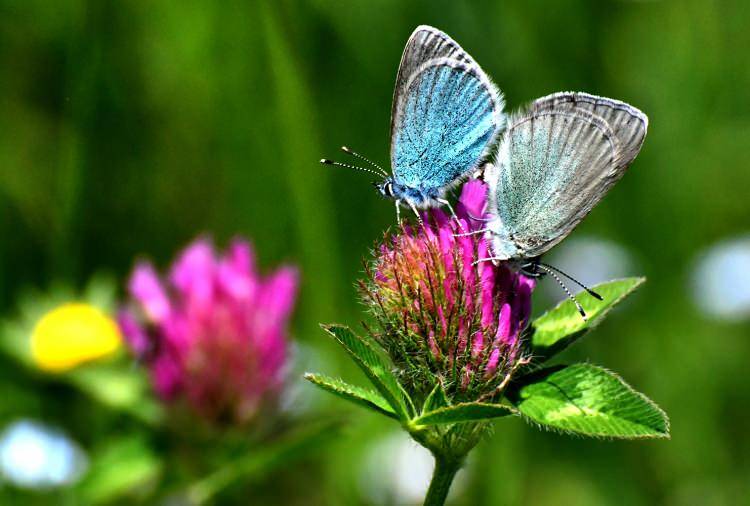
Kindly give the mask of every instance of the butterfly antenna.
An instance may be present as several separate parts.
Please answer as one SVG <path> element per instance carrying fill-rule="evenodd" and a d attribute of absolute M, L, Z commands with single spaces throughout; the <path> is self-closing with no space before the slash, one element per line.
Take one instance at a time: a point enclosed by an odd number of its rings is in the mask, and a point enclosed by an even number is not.
<path fill-rule="evenodd" d="M 321 164 L 332 165 L 353 169 L 370 173 L 379 176 L 383 176 L 383 174 L 368 168 L 362 167 L 340 162 L 338 162 L 328 159 L 321 159 L 320 162 Z"/>
<path fill-rule="evenodd" d="M 545 263 L 539 263 L 542 265 L 557 272 L 573 282 L 588 292 L 592 296 L 598 300 L 602 301 L 603 297 L 596 292 L 591 289 L 584 284 L 563 271 L 555 267 Z"/>
<path fill-rule="evenodd" d="M 575 297 L 555 272 L 556 271 L 548 267 L 544 264 L 537 264 L 538 267 L 546 272 L 552 276 L 562 288 L 570 300 L 572 300 L 584 321 L 587 321 L 586 313 L 581 305 Z"/>
<path fill-rule="evenodd" d="M 379 170 L 383 176 L 387 177 L 388 173 L 379 165 L 368 158 L 352 150 L 346 146 L 341 146 L 341 150 L 346 153 L 362 160 L 368 163 Z"/>

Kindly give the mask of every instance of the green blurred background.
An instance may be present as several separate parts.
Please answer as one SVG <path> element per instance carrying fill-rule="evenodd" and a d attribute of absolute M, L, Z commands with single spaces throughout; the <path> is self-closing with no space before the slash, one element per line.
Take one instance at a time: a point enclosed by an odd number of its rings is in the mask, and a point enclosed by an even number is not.
<path fill-rule="evenodd" d="M 504 91 L 510 110 L 551 91 L 580 90 L 625 100 L 647 112 L 651 126 L 642 152 L 625 178 L 553 255 L 587 281 L 604 281 L 595 275 L 644 274 L 650 281 L 599 329 L 560 360 L 588 360 L 615 370 L 668 411 L 673 425 L 671 441 L 615 442 L 584 440 L 540 432 L 516 420 L 497 421 L 495 437 L 478 446 L 457 488 L 456 505 L 750 504 L 750 384 L 748 377 L 750 314 L 750 169 L 750 8 L 746 0 L 620 1 L 291 1 L 83 1 L 0 0 L 0 309 L 10 319 L 17 314 L 20 294 L 29 286 L 44 290 L 58 282 L 80 287 L 102 270 L 123 280 L 137 257 L 146 255 L 162 267 L 194 236 L 207 231 L 222 245 L 236 233 L 251 237 L 266 268 L 287 260 L 302 266 L 304 282 L 293 334 L 302 346 L 300 365 L 358 381 L 362 377 L 319 329 L 318 322 L 338 321 L 357 327 L 362 315 L 353 287 L 365 255 L 395 218 L 392 205 L 381 200 L 362 174 L 318 165 L 321 156 L 341 158 L 336 149 L 344 143 L 384 164 L 388 162 L 391 89 L 404 43 L 416 24 L 431 24 L 445 30 L 465 47 Z M 415 447 L 399 439 L 396 425 L 299 386 L 310 410 L 332 410 L 350 421 L 341 438 L 313 453 L 312 463 L 291 465 L 258 485 L 250 503 L 273 502 L 277 487 L 300 492 L 283 500 L 301 504 L 397 504 L 409 501 L 409 483 L 418 490 L 426 479 Z M 29 417 L 62 428 L 86 450 L 95 434 L 121 430 L 131 420 L 87 418 L 86 400 L 55 383 L 43 380 L 4 357 L 0 363 L 0 422 Z M 535 299 L 539 311 L 563 295 L 547 280 Z M 2 484 L 0 498 L 24 497 Z M 55 494 L 36 497 L 55 504 Z"/>

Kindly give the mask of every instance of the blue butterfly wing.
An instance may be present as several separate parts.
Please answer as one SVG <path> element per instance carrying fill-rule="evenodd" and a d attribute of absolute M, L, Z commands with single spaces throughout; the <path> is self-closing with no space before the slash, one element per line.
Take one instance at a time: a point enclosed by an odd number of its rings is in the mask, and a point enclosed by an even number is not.
<path fill-rule="evenodd" d="M 565 237 L 589 212 L 624 172 L 623 149 L 617 135 L 603 118 L 582 109 L 532 108 L 530 112 L 511 121 L 498 153 L 498 166 L 486 176 L 490 186 L 489 212 L 496 218 L 488 225 L 493 232 L 494 249 L 499 257 L 520 258 L 531 258 L 541 255 Z"/>
<path fill-rule="evenodd" d="M 399 103 L 403 98 L 407 83 L 427 61 L 445 58 L 463 63 L 470 67 L 477 66 L 474 60 L 449 36 L 437 28 L 426 25 L 420 25 L 413 32 L 406 43 L 398 70 L 393 96 L 391 120 L 391 133 L 395 132 L 395 125 Z"/>
<path fill-rule="evenodd" d="M 430 193 L 438 193 L 477 168 L 504 125 L 503 104 L 501 95 L 473 59 L 454 41 L 444 33 L 430 27 L 418 27 L 407 42 L 397 78 L 392 114 L 391 135 L 391 159 L 395 182 Z"/>

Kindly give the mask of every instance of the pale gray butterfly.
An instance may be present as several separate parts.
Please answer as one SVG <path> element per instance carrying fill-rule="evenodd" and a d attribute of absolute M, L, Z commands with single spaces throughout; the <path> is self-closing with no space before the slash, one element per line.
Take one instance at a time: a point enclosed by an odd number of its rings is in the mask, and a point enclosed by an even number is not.
<path fill-rule="evenodd" d="M 511 118 L 498 150 L 496 163 L 485 170 L 485 179 L 489 186 L 488 212 L 490 216 L 485 229 L 491 246 L 491 257 L 486 260 L 509 262 L 526 273 L 533 275 L 541 270 L 553 276 L 563 287 L 585 317 L 583 310 L 557 276 L 555 271 L 580 284 L 573 278 L 548 265 L 539 262 L 539 257 L 567 236 L 621 177 L 639 152 L 647 131 L 648 119 L 641 111 L 623 102 L 578 92 L 564 92 L 537 99 L 526 111 Z"/>

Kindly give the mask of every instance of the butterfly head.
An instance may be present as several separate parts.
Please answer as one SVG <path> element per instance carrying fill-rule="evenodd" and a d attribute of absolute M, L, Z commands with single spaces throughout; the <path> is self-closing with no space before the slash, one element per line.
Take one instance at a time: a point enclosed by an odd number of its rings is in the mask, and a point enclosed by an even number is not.
<path fill-rule="evenodd" d="M 373 185 L 384 198 L 393 199 L 395 195 L 394 190 L 394 183 L 391 177 L 386 177 L 385 179 L 379 182 L 373 182 Z"/>

